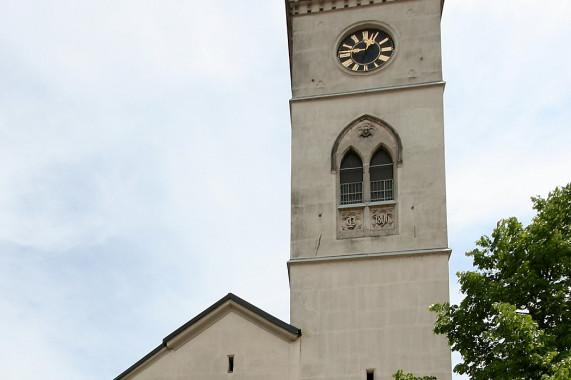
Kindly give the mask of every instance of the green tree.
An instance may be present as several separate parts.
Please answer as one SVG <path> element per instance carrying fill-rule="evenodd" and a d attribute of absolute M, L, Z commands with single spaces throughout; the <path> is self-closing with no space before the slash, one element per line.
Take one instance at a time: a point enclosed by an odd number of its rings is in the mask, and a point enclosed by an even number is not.
<path fill-rule="evenodd" d="M 501 220 L 490 237 L 484 235 L 477 243 L 477 248 L 466 254 L 472 257 L 475 270 L 458 273 L 461 289 L 465 296 L 459 305 L 438 304 L 430 308 L 438 314 L 434 332 L 447 335 L 451 348 L 460 353 L 463 359 L 453 370 L 460 374 L 467 374 L 472 380 L 512 380 L 519 379 L 566 380 L 571 379 L 571 193 L 571 183 L 564 187 L 555 189 L 546 199 L 532 198 L 533 206 L 537 214 L 526 228 L 515 218 Z"/>
<path fill-rule="evenodd" d="M 404 374 L 402 370 L 399 370 L 394 374 L 391 376 L 396 380 L 437 380 L 436 377 L 431 376 L 417 377 L 415 376 L 411 373 Z"/>

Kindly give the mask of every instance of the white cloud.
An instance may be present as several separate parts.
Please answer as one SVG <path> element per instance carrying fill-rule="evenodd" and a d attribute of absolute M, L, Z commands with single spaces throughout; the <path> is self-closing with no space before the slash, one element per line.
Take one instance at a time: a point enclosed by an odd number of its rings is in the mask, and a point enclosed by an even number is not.
<path fill-rule="evenodd" d="M 58 378 L 107 378 L 115 376 L 157 345 L 164 336 L 231 290 L 287 321 L 288 307 L 287 270 L 289 227 L 289 78 L 283 1 L 201 2 L 100 1 L 96 2 L 9 0 L 0 3 L 0 248 L 0 307 L 4 312 L 0 364 L 7 379 Z M 448 205 L 454 271 L 466 267 L 462 254 L 500 218 L 515 215 L 525 219 L 531 213 L 529 197 L 569 181 L 570 102 L 569 2 L 557 1 L 473 1 L 446 1 L 443 19 L 444 67 L 446 110 Z M 28 357 L 41 358 L 31 368 Z"/>
<path fill-rule="evenodd" d="M 570 180 L 571 155 L 565 142 L 571 140 L 571 134 L 567 127 L 571 114 L 569 110 L 571 74 L 562 68 L 571 65 L 571 55 L 565 47 L 569 42 L 568 3 L 560 1 L 540 6 L 533 2 L 484 2 L 446 3 L 444 19 L 445 74 L 448 84 L 446 92 L 447 143 L 450 223 L 464 225 L 494 222 L 502 217 L 527 215 L 531 213 L 529 197 L 538 194 L 545 196 L 549 190 Z"/>

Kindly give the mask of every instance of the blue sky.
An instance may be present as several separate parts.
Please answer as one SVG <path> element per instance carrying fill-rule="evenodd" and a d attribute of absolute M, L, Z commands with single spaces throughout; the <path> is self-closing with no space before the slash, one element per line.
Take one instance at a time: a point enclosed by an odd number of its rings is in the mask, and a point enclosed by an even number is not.
<path fill-rule="evenodd" d="M 284 6 L 282 0 L 212 1 L 207 2 L 134 0 L 85 2 L 57 0 L 0 0 L 0 337 L 0 378 L 5 379 L 102 379 L 115 377 L 157 345 L 162 338 L 230 291 L 283 319 L 289 321 L 289 294 L 286 265 L 289 254 L 289 78 Z M 482 234 L 489 234 L 499 218 L 516 216 L 526 223 L 532 217 L 530 195 L 545 195 L 556 186 L 571 182 L 571 52 L 571 3 L 561 0 L 542 2 L 527 0 L 447 0 L 442 21 L 444 63 L 448 209 L 452 300 L 459 300 L 454 273 L 471 265 L 463 255 Z"/>

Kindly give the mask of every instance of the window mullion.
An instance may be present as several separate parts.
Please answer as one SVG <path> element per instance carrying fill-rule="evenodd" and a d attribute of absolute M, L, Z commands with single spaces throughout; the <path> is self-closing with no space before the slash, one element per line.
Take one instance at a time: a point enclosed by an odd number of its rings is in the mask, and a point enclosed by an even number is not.
<path fill-rule="evenodd" d="M 369 164 L 365 162 L 363 169 L 363 202 L 368 204 L 371 200 L 371 192 L 370 179 Z"/>

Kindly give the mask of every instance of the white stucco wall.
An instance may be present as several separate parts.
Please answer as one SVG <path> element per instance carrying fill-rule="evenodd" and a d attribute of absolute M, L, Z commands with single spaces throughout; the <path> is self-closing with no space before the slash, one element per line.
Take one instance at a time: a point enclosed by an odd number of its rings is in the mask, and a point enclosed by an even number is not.
<path fill-rule="evenodd" d="M 290 268 L 291 298 L 291 322 L 302 327 L 301 348 L 301 379 L 357 380 L 366 378 L 366 369 L 375 369 L 375 380 L 389 380 L 399 368 L 420 375 L 434 375 L 440 380 L 451 380 L 450 352 L 445 337 L 435 335 L 432 331 L 436 315 L 428 310 L 430 305 L 448 300 L 448 253 L 415 256 L 393 256 L 382 258 L 292 264 Z"/>
<path fill-rule="evenodd" d="M 288 342 L 261 328 L 257 325 L 237 314 L 230 312 L 207 329 L 184 344 L 176 350 L 166 349 L 124 379 L 149 380 L 186 380 L 191 379 L 201 380 L 281 380 L 298 378 L 295 367 L 297 362 L 295 354 L 292 359 L 292 352 L 296 352 L 297 342 Z M 234 369 L 233 373 L 228 373 L 228 355 L 234 355 Z"/>

